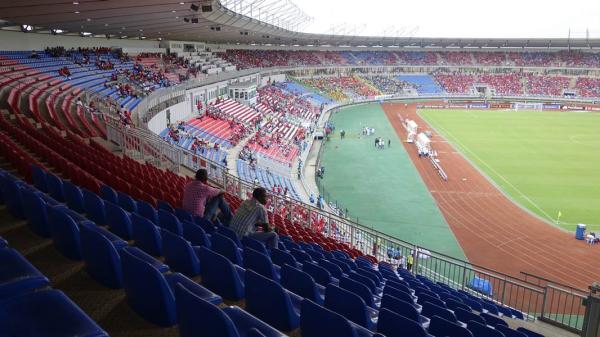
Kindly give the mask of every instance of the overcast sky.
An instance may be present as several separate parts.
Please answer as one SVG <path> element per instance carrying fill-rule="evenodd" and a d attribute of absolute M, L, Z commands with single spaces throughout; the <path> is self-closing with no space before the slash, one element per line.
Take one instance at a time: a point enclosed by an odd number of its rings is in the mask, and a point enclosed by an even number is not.
<path fill-rule="evenodd" d="M 390 36 L 394 35 L 424 37 L 488 37 L 493 38 L 532 37 L 554 37 L 567 38 L 570 27 L 572 37 L 585 37 L 587 28 L 591 37 L 600 37 L 600 0 L 497 0 L 493 1 L 479 0 L 418 0 L 414 1 L 392 0 L 292 0 L 315 20 L 305 31 L 315 33 L 331 33 L 333 25 L 336 33 L 365 35 Z"/>

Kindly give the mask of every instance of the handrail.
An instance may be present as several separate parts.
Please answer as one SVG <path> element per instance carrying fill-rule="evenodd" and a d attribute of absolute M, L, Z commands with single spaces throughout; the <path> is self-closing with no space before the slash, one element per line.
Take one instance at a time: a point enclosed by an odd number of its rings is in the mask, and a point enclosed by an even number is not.
<path fill-rule="evenodd" d="M 532 274 L 527 272 L 522 271 L 519 273 L 525 276 L 525 282 L 539 286 L 539 284 L 532 283 L 532 282 L 527 280 L 527 277 L 532 277 L 536 279 L 544 281 L 549 285 L 555 285 L 572 290 L 584 293 L 586 293 L 586 291 L 558 282 L 549 279 L 544 277 Z"/>

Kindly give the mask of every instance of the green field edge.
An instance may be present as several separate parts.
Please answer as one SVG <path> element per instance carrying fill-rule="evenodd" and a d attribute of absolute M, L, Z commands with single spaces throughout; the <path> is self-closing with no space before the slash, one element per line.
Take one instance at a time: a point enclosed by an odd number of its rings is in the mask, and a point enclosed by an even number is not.
<path fill-rule="evenodd" d="M 403 238 L 402 239 L 398 238 L 399 241 L 420 247 L 429 250 L 434 253 L 443 255 L 453 260 L 460 261 L 470 266 L 470 262 L 468 256 L 460 244 L 456 235 L 442 213 L 437 202 L 427 187 L 420 172 L 414 162 L 409 157 L 408 159 L 411 167 L 414 171 L 420 182 L 423 186 L 425 191 L 429 196 L 433 202 L 433 205 L 440 213 L 441 218 L 454 238 L 457 250 L 459 250 L 461 256 L 452 256 L 441 252 L 441 250 L 436 247 L 419 243 L 409 239 Z M 367 228 L 377 231 L 395 238 L 397 238 L 395 235 L 388 233 L 388 231 L 372 223 L 366 223 L 362 220 L 358 220 L 358 224 Z M 335 199 L 340 199 L 334 196 L 335 193 L 325 186 L 326 184 L 316 182 L 320 194 L 326 191 Z M 326 156 L 325 153 L 332 144 L 328 142 L 324 142 L 320 145 L 323 147 L 319 154 L 318 162 L 321 162 L 322 158 Z M 402 143 L 401 136 L 397 135 L 387 116 L 384 116 L 386 121 L 392 129 L 395 137 L 397 137 L 399 142 Z M 357 104 L 345 107 L 341 107 L 337 113 L 341 114 L 349 109 L 357 106 Z M 377 106 L 383 110 L 382 106 L 378 103 L 369 103 L 365 104 L 358 104 L 368 106 L 372 104 Z M 407 151 L 402 145 L 402 149 L 408 157 Z M 352 209 L 348 209 L 349 213 L 354 213 Z M 333 113 L 329 118 L 330 121 L 333 117 Z"/>
<path fill-rule="evenodd" d="M 495 180 L 491 177 L 472 160 L 465 151 L 462 146 L 458 145 L 455 141 L 448 138 L 445 133 L 440 132 L 437 128 L 433 126 L 432 122 L 417 109 L 417 115 L 422 119 L 427 122 L 428 126 L 452 145 L 452 147 L 482 175 L 489 182 L 499 191 L 514 204 L 529 214 L 546 223 L 567 233 L 574 233 L 574 231 L 569 230 L 558 224 L 552 219 L 550 219 L 539 214 L 530 209 L 518 201 L 500 186 L 499 186 Z"/>

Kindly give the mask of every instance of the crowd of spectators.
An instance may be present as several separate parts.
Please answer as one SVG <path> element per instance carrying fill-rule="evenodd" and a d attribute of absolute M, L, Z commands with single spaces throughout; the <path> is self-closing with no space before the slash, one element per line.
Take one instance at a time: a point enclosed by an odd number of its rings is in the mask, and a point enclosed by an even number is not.
<path fill-rule="evenodd" d="M 438 54 L 440 58 L 440 63 L 444 65 L 470 65 L 474 64 L 474 60 L 473 53 L 461 51 L 462 52 L 439 52 Z"/>
<path fill-rule="evenodd" d="M 471 89 L 476 81 L 476 75 L 468 73 L 452 72 L 454 73 L 436 73 L 434 76 L 435 79 L 446 92 L 451 93 L 470 93 Z"/>
<path fill-rule="evenodd" d="M 521 81 L 521 75 L 518 73 L 494 74 L 484 73 L 475 78 L 478 83 L 483 83 L 495 89 L 496 94 L 507 95 L 523 95 L 523 87 Z"/>
<path fill-rule="evenodd" d="M 529 95 L 552 96 L 561 96 L 564 90 L 569 88 L 570 81 L 569 77 L 554 75 L 543 75 L 527 74 L 526 78 L 527 80 L 527 91 Z"/>
<path fill-rule="evenodd" d="M 315 88 L 321 94 L 331 97 L 332 99 L 340 101 L 349 99 L 373 97 L 381 94 L 376 88 L 355 76 L 333 76 L 331 77 L 326 77 L 303 79 L 302 82 L 306 86 Z"/>
<path fill-rule="evenodd" d="M 257 67 L 292 66 L 327 65 L 426 65 L 454 65 L 469 66 L 467 65 L 542 67 L 555 66 L 578 67 L 600 67 L 600 53 L 586 53 L 579 51 L 541 52 L 476 52 L 454 51 L 351 51 L 294 51 L 272 50 L 237 50 L 233 49 L 217 54 L 222 58 L 236 65 L 241 69 Z"/>
<path fill-rule="evenodd" d="M 600 78 L 584 77 L 579 77 L 576 82 L 575 87 L 577 89 L 579 96 L 584 97 L 600 97 Z"/>
<path fill-rule="evenodd" d="M 367 79 L 375 86 L 376 88 L 384 94 L 391 94 L 402 93 L 404 89 L 412 88 L 410 89 L 416 89 L 414 85 L 396 78 L 392 76 L 374 76 Z"/>
<path fill-rule="evenodd" d="M 296 119 L 305 119 L 312 120 L 316 115 L 317 119 L 320 113 L 318 109 L 307 100 L 302 98 L 301 95 L 291 93 L 282 89 L 276 85 L 268 85 L 257 90 L 257 107 L 262 108 L 268 112 L 272 112 L 278 115 L 295 118 Z"/>

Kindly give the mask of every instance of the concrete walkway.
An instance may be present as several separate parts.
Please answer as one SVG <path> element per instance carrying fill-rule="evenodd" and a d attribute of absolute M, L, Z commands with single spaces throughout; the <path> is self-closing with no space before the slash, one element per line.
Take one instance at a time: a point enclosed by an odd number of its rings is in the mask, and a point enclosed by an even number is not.
<path fill-rule="evenodd" d="M 236 146 L 226 152 L 228 153 L 227 160 L 227 164 L 228 172 L 233 175 L 239 177 L 237 170 L 237 159 L 239 158 L 239 154 L 245 146 L 250 139 L 257 133 L 255 132 L 240 141 Z"/>

